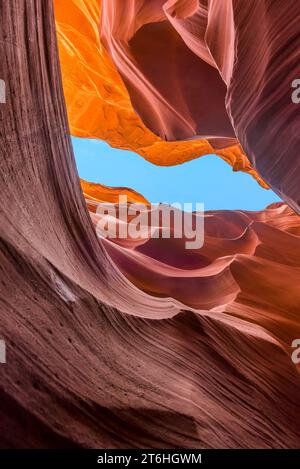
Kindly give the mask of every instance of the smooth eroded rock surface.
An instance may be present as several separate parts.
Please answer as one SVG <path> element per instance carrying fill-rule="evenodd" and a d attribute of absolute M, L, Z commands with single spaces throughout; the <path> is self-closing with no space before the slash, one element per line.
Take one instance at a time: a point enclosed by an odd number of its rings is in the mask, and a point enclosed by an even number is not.
<path fill-rule="evenodd" d="M 7 87 L 7 104 L 0 104 L 0 185 L 1 191 L 0 258 L 0 337 L 7 342 L 7 364 L 0 364 L 0 447 L 81 447 L 114 448 L 143 447 L 224 448 L 298 448 L 300 441 L 299 370 L 291 361 L 291 341 L 299 335 L 299 239 L 300 229 L 299 218 L 285 205 L 275 205 L 259 213 L 229 212 L 206 213 L 207 240 L 203 252 L 189 255 L 171 241 L 155 250 L 152 241 L 127 250 L 115 242 L 98 239 L 87 206 L 94 217 L 93 204 L 107 190 L 85 185 L 86 203 L 82 193 L 73 155 L 61 79 L 52 2 L 41 0 L 11 0 L 0 2 L 0 70 Z"/>

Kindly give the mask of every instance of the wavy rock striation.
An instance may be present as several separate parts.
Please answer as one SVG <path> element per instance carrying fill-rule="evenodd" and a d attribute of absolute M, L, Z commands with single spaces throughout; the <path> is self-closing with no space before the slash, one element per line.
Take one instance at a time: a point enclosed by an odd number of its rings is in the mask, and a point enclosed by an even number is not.
<path fill-rule="evenodd" d="M 151 240 L 136 246 L 126 247 L 108 240 L 98 239 L 82 193 L 73 155 L 61 82 L 52 2 L 42 0 L 12 0 L 0 3 L 1 75 L 7 86 L 7 103 L 0 106 L 1 262 L 0 286 L 1 336 L 7 343 L 7 364 L 0 364 L 0 447 L 166 447 L 287 448 L 300 447 L 300 380 L 299 371 L 291 360 L 291 340 L 299 336 L 299 217 L 284 205 L 272 206 L 259 213 L 233 212 L 210 212 L 206 214 L 206 241 L 203 252 L 186 253 L 173 241 L 155 246 Z M 85 192 L 94 218 L 92 207 L 107 189 L 86 185 Z M 293 173 L 282 171 L 288 179 Z M 179 14 L 188 14 L 184 7 Z"/>
<path fill-rule="evenodd" d="M 299 19 L 300 15 L 300 3 L 283 0 L 253 0 L 246 2 L 242 0 L 221 2 L 217 0 L 174 0 L 149 2 L 145 0 L 102 0 L 101 37 L 128 89 L 134 107 L 148 127 L 163 138 L 170 140 L 203 137 L 217 148 L 229 146 L 236 136 L 248 156 L 252 166 L 271 187 L 300 214 L 300 159 L 298 155 L 300 140 L 300 110 L 291 100 L 293 79 L 299 78 L 300 50 L 298 46 L 300 39 Z"/>
<path fill-rule="evenodd" d="M 135 151 L 150 162 L 163 166 L 178 164 L 185 162 L 203 155 L 215 153 L 232 166 L 235 171 L 239 170 L 247 172 L 254 176 L 263 187 L 268 187 L 249 162 L 241 147 L 236 140 L 212 139 L 199 138 L 187 140 L 166 141 L 149 130 L 135 111 L 127 89 L 121 77 L 105 49 L 100 37 L 101 7 L 101 0 L 54 0 L 56 23 L 64 90 L 71 132 L 74 136 L 90 138 L 99 138 L 104 140 L 114 147 Z M 206 97 L 205 101 L 200 104 L 200 108 L 211 123 L 216 122 L 216 113 L 212 101 L 208 106 L 206 93 L 202 93 L 202 97 Z M 218 79 L 224 96 L 225 90 L 222 80 Z M 221 102 L 222 113 L 224 117 L 224 102 Z M 127 0 L 119 5 L 129 6 Z M 112 7 L 114 2 L 108 2 L 108 8 Z M 172 72 L 176 77 L 176 70 L 168 70 Z M 227 127 L 231 128 L 227 117 Z M 126 7 L 126 18 L 129 11 Z M 185 99 L 183 95 L 181 102 Z"/>

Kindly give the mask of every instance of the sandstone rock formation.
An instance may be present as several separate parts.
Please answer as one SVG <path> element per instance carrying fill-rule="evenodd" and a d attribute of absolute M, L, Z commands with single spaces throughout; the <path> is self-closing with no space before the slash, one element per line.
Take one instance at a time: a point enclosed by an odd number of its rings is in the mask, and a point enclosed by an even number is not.
<path fill-rule="evenodd" d="M 254 176 L 264 188 L 268 186 L 253 168 L 238 142 L 229 140 L 225 148 L 214 139 L 199 138 L 191 140 L 179 140 L 167 142 L 149 130 L 134 110 L 127 90 L 121 77 L 104 47 L 100 37 L 101 9 L 101 0 L 54 0 L 56 23 L 64 90 L 71 132 L 74 136 L 90 138 L 99 138 L 104 140 L 114 147 L 135 151 L 149 161 L 158 165 L 173 165 L 185 162 L 203 155 L 215 153 L 238 170 L 248 172 Z M 213 102 L 207 109 L 207 103 L 201 103 L 200 107 L 210 113 L 210 120 L 214 121 L 216 111 L 213 107 Z M 221 105 L 224 114 L 224 101 Z M 122 4 L 129 6 L 127 0 Z M 108 6 L 113 6 L 113 2 L 109 2 Z"/>
<path fill-rule="evenodd" d="M 300 372 L 291 360 L 291 341 L 300 334 L 299 310 L 300 218 L 284 204 L 274 205 L 258 213 L 225 211 L 206 213 L 206 240 L 203 250 L 189 254 L 175 241 L 154 248 L 153 240 L 127 248 L 114 241 L 99 239 L 94 229 L 95 215 L 93 206 L 106 192 L 114 203 L 114 194 L 108 189 L 83 183 L 87 204 L 82 193 L 73 155 L 61 78 L 52 1 L 40 0 L 12 0 L 0 2 L 1 77 L 7 85 L 7 103 L 0 105 L 0 186 L 1 190 L 0 337 L 7 343 L 7 364 L 0 364 L 0 447 L 101 447 L 105 448 L 156 447 L 297 448 L 300 441 Z M 233 104 L 233 122 L 250 157 L 262 162 L 262 173 L 266 168 L 260 156 L 268 148 L 271 161 L 276 162 L 267 179 L 288 199 L 297 201 L 296 158 L 284 159 L 298 139 L 285 140 L 287 130 L 279 133 L 281 122 L 259 100 L 264 96 L 260 93 L 255 103 L 256 121 L 251 120 L 251 102 L 242 114 Z M 241 2 L 236 1 L 235 19 L 241 24 L 245 14 L 252 22 L 258 4 L 265 6 L 268 20 L 260 24 L 286 25 L 285 18 L 277 18 L 277 7 L 284 13 L 287 2 L 248 2 L 249 11 L 241 12 Z M 264 113 L 267 127 L 273 125 L 278 134 L 267 133 L 264 141 L 259 125 Z M 231 69 L 224 66 L 220 56 L 219 66 L 227 80 Z M 182 1 L 178 15 L 191 14 Z M 135 201 L 140 195 L 122 189 Z M 213 17 L 217 21 L 219 3 L 210 1 L 217 11 Z M 234 85 L 229 93 L 236 104 Z M 135 119 L 133 111 L 127 108 L 128 115 Z M 243 27 L 237 36 L 243 40 Z M 77 3 L 84 9 L 86 2 Z M 254 75 L 253 88 L 258 83 Z M 282 147 L 276 147 L 280 137 Z M 289 27 L 285 33 L 291 38 Z"/>

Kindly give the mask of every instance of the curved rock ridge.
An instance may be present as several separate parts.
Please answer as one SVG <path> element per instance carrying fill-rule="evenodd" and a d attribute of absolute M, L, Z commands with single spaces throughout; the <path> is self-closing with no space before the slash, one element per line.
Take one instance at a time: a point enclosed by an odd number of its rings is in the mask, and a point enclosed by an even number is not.
<path fill-rule="evenodd" d="M 220 74 L 216 68 L 216 64 L 205 42 L 206 29 L 208 28 L 208 8 L 194 2 L 194 9 L 188 10 L 183 8 L 178 18 L 177 12 L 183 4 L 182 0 L 153 2 L 130 0 L 102 0 L 101 37 L 114 62 L 122 76 L 129 92 L 134 107 L 146 125 L 162 138 L 168 140 L 184 139 L 199 136 L 206 138 L 215 143 L 217 148 L 233 145 L 236 137 L 225 107 L 226 86 Z"/>
<path fill-rule="evenodd" d="M 0 3 L 0 53 L 1 75 L 7 86 L 6 104 L 0 105 L 0 187 L 1 191 L 0 256 L 0 338 L 6 342 L 7 364 L 0 364 L 0 447 L 67 448 L 79 447 L 112 448 L 298 448 L 300 441 L 300 369 L 291 361 L 291 341 L 300 335 L 299 310 L 299 217 L 285 205 L 277 204 L 257 213 L 227 211 L 205 213 L 205 245 L 203 251 L 189 254 L 173 241 L 155 246 L 152 240 L 131 246 L 98 238 L 91 219 L 96 216 L 92 208 L 105 192 L 115 195 L 105 188 L 85 185 L 88 203 L 84 199 L 73 156 L 61 79 L 52 2 L 41 0 L 12 0 Z M 185 7 L 178 10 L 178 15 L 194 14 Z M 178 270 L 187 290 L 180 290 Z M 173 280 L 179 288 L 170 290 Z"/>
<path fill-rule="evenodd" d="M 292 102 L 292 82 L 299 77 L 300 51 L 299 2 L 263 0 L 238 1 L 201 0 L 189 2 L 182 0 L 153 1 L 141 0 L 102 0 L 101 38 L 124 81 L 129 92 L 133 106 L 146 125 L 162 138 L 172 140 L 199 137 L 205 138 L 216 148 L 229 146 L 236 136 L 253 166 L 268 185 L 300 214 L 300 159 L 298 153 L 300 141 L 300 107 Z"/>
<path fill-rule="evenodd" d="M 195 138 L 187 140 L 167 142 L 149 130 L 133 108 L 131 99 L 123 81 L 102 43 L 99 29 L 101 18 L 101 0 L 54 0 L 56 23 L 64 90 L 71 132 L 75 136 L 89 138 L 99 138 L 108 142 L 111 146 L 134 151 L 149 161 L 158 165 L 171 165 L 183 163 L 203 155 L 215 153 L 232 166 L 234 170 L 247 172 L 254 176 L 263 187 L 268 187 L 252 166 L 237 141 L 217 139 Z M 211 102 L 208 107 L 207 96 L 204 92 L 205 101 L 200 104 L 200 109 L 210 115 L 209 120 L 216 123 L 216 110 Z M 108 7 L 113 6 L 113 2 L 108 2 Z M 225 86 L 220 80 L 223 92 Z M 222 105 L 224 117 L 224 101 Z M 127 0 L 124 4 L 128 5 Z"/>
<path fill-rule="evenodd" d="M 92 212 L 96 211 L 97 203 L 105 202 L 117 204 L 119 201 L 119 197 L 126 196 L 126 200 L 130 203 L 139 203 L 149 205 L 147 199 L 135 190 L 124 187 L 113 187 L 107 186 L 100 184 L 87 181 L 81 179 L 80 181 L 83 194 L 87 203 L 87 205 L 91 210 Z"/>
<path fill-rule="evenodd" d="M 296 310 L 299 299 L 298 289 L 300 258 L 296 253 L 300 250 L 300 219 L 288 206 L 281 204 L 273 204 L 261 212 L 229 211 L 211 211 L 203 213 L 204 223 L 204 244 L 200 248 L 186 249 L 186 243 L 189 238 L 185 236 L 177 238 L 174 222 L 180 209 L 174 208 L 174 216 L 152 218 L 158 222 L 156 226 L 150 225 L 151 215 L 161 209 L 162 205 L 134 205 L 136 211 L 148 213 L 143 227 L 143 219 L 139 216 L 142 226 L 137 227 L 140 234 L 135 239 L 128 235 L 122 238 L 118 237 L 119 209 L 115 209 L 115 223 L 105 225 L 106 233 L 104 241 L 102 228 L 97 229 L 98 224 L 108 219 L 106 212 L 97 210 L 97 201 L 86 200 L 97 232 L 107 251 L 117 266 L 139 289 L 156 296 L 174 298 L 186 307 L 209 311 L 218 306 L 224 307 L 232 305 L 235 300 L 238 304 L 244 288 L 248 289 L 254 280 L 252 266 L 256 263 L 261 271 L 262 279 L 269 269 L 292 268 L 288 279 L 295 275 L 290 296 Z M 274 296 L 271 303 L 281 310 L 286 299 L 281 290 L 276 293 L 278 279 L 276 275 L 265 280 L 265 286 L 272 291 Z M 256 307 L 263 307 L 267 297 L 262 285 L 261 296 L 256 297 Z M 171 235 L 165 234 L 169 227 L 168 220 L 171 220 Z M 127 215 L 128 226 L 135 215 Z M 255 282 L 254 292 L 259 283 Z M 111 233 L 107 237 L 110 227 Z M 243 280 L 240 285 L 240 276 Z M 183 226 L 185 221 L 181 218 Z"/>

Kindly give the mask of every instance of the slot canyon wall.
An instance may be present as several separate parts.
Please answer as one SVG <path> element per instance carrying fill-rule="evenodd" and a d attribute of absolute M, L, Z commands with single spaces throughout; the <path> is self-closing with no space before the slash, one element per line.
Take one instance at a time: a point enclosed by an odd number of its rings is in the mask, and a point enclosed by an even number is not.
<path fill-rule="evenodd" d="M 288 1 L 249 1 L 244 9 L 241 1 L 217 2 L 155 1 L 153 10 L 143 0 L 126 2 L 129 13 L 124 21 L 121 1 L 103 1 L 104 18 L 100 21 L 100 2 L 76 0 L 65 2 L 38 0 L 0 0 L 1 77 L 6 83 L 6 103 L 0 104 L 1 210 L 0 338 L 7 343 L 7 364 L 0 364 L 0 447 L 191 448 L 297 448 L 300 442 L 300 368 L 291 361 L 291 340 L 300 337 L 300 239 L 299 196 L 299 111 L 283 98 L 299 52 L 291 43 L 299 38 L 299 25 Z M 152 239 L 130 246 L 96 237 L 94 205 L 100 200 L 114 200 L 115 194 L 108 189 L 79 180 L 69 134 L 101 138 L 118 147 L 130 148 L 156 164 L 175 164 L 213 151 L 237 168 L 248 171 L 264 185 L 270 185 L 285 201 L 258 212 L 218 211 L 205 213 L 205 242 L 202 249 L 187 253 L 180 240 Z M 140 54 L 152 32 L 172 37 L 179 55 L 184 48 L 191 82 L 195 83 L 203 61 L 211 67 L 212 85 L 218 72 L 223 76 L 223 104 L 209 103 L 221 116 L 212 134 L 213 121 L 199 105 L 191 115 L 184 74 L 172 75 L 184 98 L 177 104 L 159 88 L 157 77 L 149 74 Z M 103 38 L 95 56 L 91 28 L 97 41 Z M 134 202 L 143 197 L 124 188 Z M 248 23 L 256 40 L 247 40 Z M 83 83 L 71 97 L 80 74 Z M 90 96 L 85 80 L 97 91 Z M 159 56 L 155 75 L 165 60 Z M 80 57 L 78 68 L 73 69 L 75 57 Z M 155 26 L 163 17 L 163 30 Z M 232 40 L 237 54 L 233 63 Z M 132 81 L 132 71 L 142 80 Z M 90 63 L 90 75 L 83 73 Z M 264 55 L 257 59 L 257 49 Z"/>

